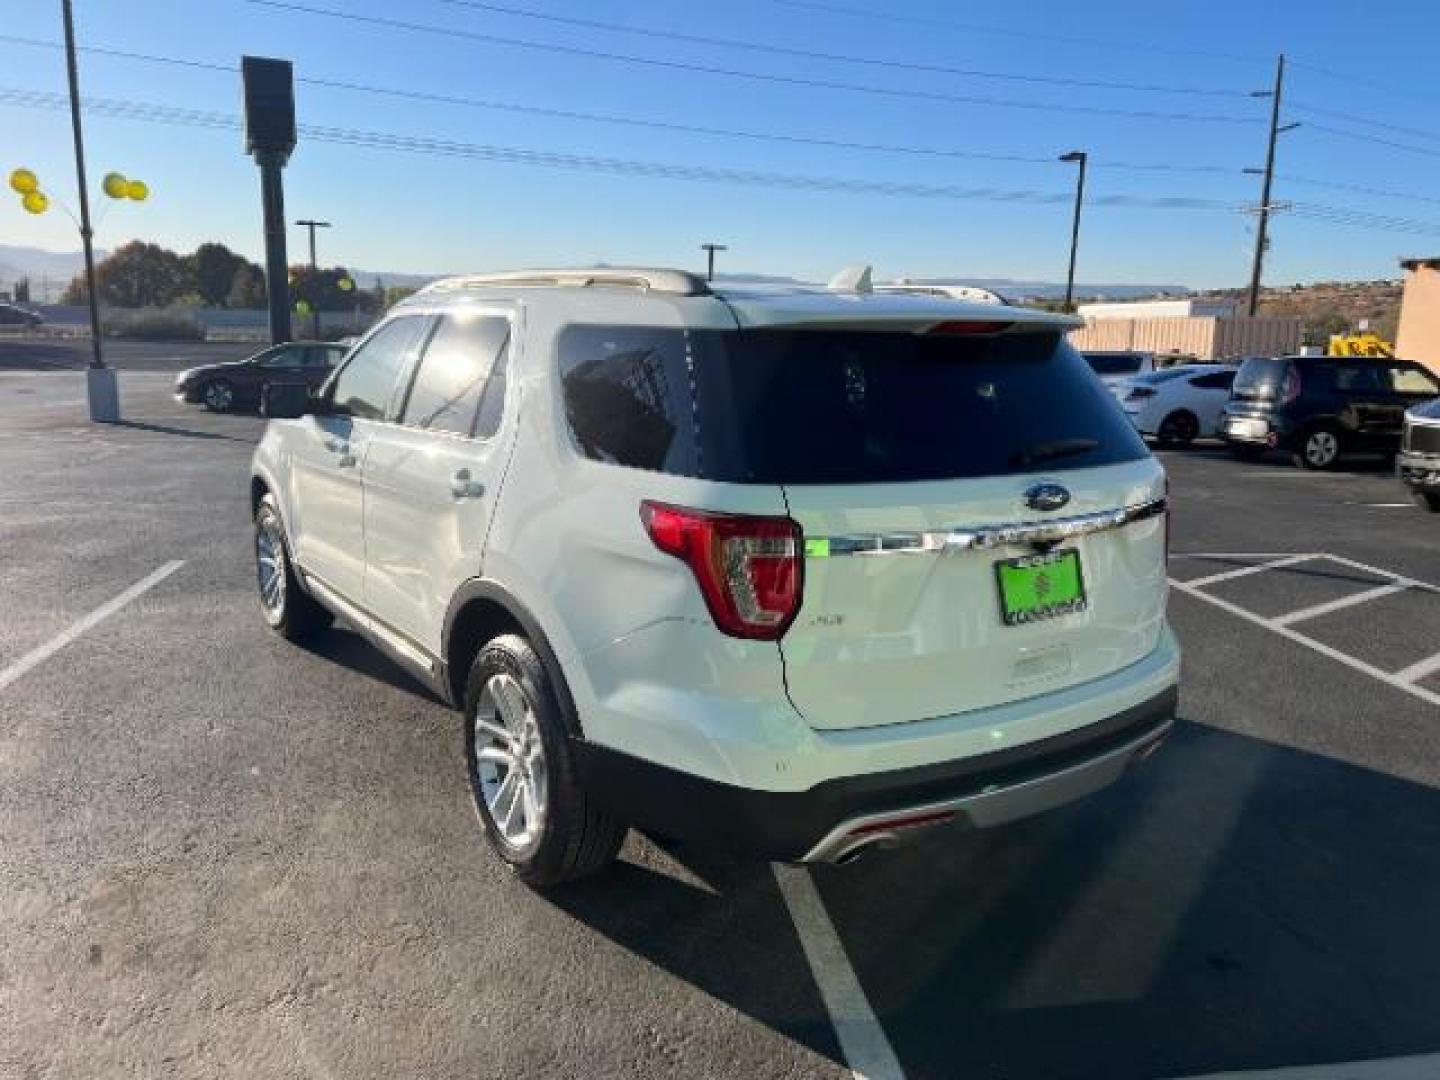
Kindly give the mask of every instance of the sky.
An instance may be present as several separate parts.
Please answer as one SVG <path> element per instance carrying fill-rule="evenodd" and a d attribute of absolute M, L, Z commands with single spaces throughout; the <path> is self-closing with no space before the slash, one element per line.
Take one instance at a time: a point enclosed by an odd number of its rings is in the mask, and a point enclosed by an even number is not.
<path fill-rule="evenodd" d="M 1432 59 L 1440 18 L 1435 0 L 1380 0 L 1364 6 L 1327 0 L 1240 0 L 956 5 L 938 0 L 626 0 L 589 4 L 574 0 L 294 0 L 279 6 L 244 0 L 75 0 L 79 45 L 215 66 L 154 63 L 84 50 L 80 58 L 83 97 L 238 117 L 242 53 L 293 59 L 296 77 L 430 96 L 429 100 L 302 82 L 296 87 L 299 123 L 332 130 L 330 141 L 303 136 L 285 173 L 287 216 L 330 219 L 319 260 L 372 270 L 429 273 L 600 262 L 703 267 L 702 241 L 726 243 L 719 268 L 823 280 L 846 263 L 871 262 L 879 276 L 945 276 L 1064 280 L 1076 170 L 1055 156 L 1079 148 L 1090 158 L 1077 278 L 1083 282 L 1234 286 L 1248 281 L 1260 180 L 1241 171 L 1264 164 L 1270 99 L 1249 95 L 1272 85 L 1278 52 L 1289 58 L 1282 121 L 1301 125 L 1280 135 L 1273 203 L 1293 206 L 1272 218 L 1267 284 L 1398 277 L 1398 257 L 1440 253 L 1440 79 Z M 136 237 L 184 251 L 216 239 L 258 260 L 263 250 L 257 173 L 235 130 L 113 116 L 113 109 L 85 119 L 92 192 L 109 169 L 146 180 L 152 195 L 145 204 L 98 202 L 97 244 L 110 249 Z M 58 199 L 75 206 L 74 166 L 66 113 L 32 106 L 66 90 L 62 52 L 14 40 L 61 41 L 58 1 L 8 4 L 0 47 L 0 169 L 30 166 Z M 7 190 L 0 204 L 0 243 L 73 251 L 79 238 L 63 211 L 27 216 Z M 335 140 L 333 128 L 431 141 L 404 151 Z M 433 139 L 496 148 L 505 161 L 436 151 Z M 576 158 L 622 159 L 625 173 L 578 168 Z M 407 28 L 317 14 L 317 10 L 408 22 Z M 761 139 L 705 134 L 652 124 L 744 131 Z M 304 257 L 304 232 L 291 227 L 291 261 Z M 753 173 L 780 174 L 784 186 L 754 183 Z M 1199 200 L 1215 206 L 1155 205 L 1166 200 Z M 645 175 L 656 163 L 682 177 Z"/>

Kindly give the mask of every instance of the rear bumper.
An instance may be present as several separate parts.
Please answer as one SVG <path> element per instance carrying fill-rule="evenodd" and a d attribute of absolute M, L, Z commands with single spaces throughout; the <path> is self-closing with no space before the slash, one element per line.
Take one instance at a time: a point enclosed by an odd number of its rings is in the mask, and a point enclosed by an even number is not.
<path fill-rule="evenodd" d="M 862 842 L 897 833 L 906 826 L 891 819 L 909 817 L 929 823 L 952 820 L 971 827 L 989 827 L 1052 809 L 1102 789 L 1157 746 L 1174 723 L 1179 691 L 1173 685 L 1154 696 L 1084 727 L 997 751 L 923 766 L 826 780 L 805 791 L 758 791 L 700 777 L 581 740 L 574 743 L 581 782 L 595 799 L 624 821 L 659 834 L 786 862 L 833 861 Z"/>

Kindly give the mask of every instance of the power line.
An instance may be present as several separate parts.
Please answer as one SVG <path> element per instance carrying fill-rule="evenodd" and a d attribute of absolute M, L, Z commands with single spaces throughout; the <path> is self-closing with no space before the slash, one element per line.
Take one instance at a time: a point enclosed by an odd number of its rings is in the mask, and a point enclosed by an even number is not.
<path fill-rule="evenodd" d="M 865 152 L 1052 166 L 1054 153 L 1029 154 L 870 142 L 826 137 L 709 126 L 612 113 L 596 113 L 426 91 L 412 90 L 310 76 L 296 76 L 296 81 L 306 85 L 418 101 L 549 117 L 559 119 L 629 126 L 707 136 L 831 148 Z M 1092 161 L 1092 167 L 1110 170 L 1224 175 L 1240 175 L 1241 167 L 1170 162 L 1136 162 L 1122 161 Z M 98 47 L 81 47 L 80 51 L 141 62 L 177 65 L 231 74 L 239 70 L 233 65 Z M 63 47 L 57 42 L 0 34 L 0 42 L 56 49 Z"/>
<path fill-rule="evenodd" d="M 589 58 L 763 82 L 885 97 L 1046 112 L 1127 117 L 1133 119 L 1244 124 L 1256 123 L 1255 118 L 1225 114 L 1178 113 L 1062 103 L 1034 102 L 859 83 L 826 80 L 651 57 L 483 33 L 457 28 L 329 9 L 278 0 L 242 0 L 255 6 L 398 30 Z"/>
<path fill-rule="evenodd" d="M 495 161 L 671 179 L 697 180 L 848 193 L 941 199 L 976 200 L 1037 205 L 1066 205 L 1070 193 L 855 179 L 710 166 L 698 166 L 487 144 L 322 125 L 299 125 L 301 135 L 322 142 Z M 121 118 L 167 124 L 236 130 L 242 125 L 234 115 L 107 98 L 87 97 L 83 104 L 87 111 Z M 1094 198 L 1092 206 L 1164 209 L 1235 210 L 1234 203 L 1184 196 L 1159 197 L 1116 194 Z M 43 91 L 0 87 L 0 104 L 49 109 L 65 108 L 64 96 Z"/>
<path fill-rule="evenodd" d="M 1407 87 L 1371 79 L 1359 74 L 1353 70 L 1342 72 L 1309 62 L 1296 60 L 1293 64 L 1308 71 L 1334 80 L 1343 82 L 1349 87 L 1362 86 L 1382 92 L 1392 97 L 1399 96 L 1432 103 L 1440 100 L 1440 95 L 1418 91 L 1412 86 Z"/>
<path fill-rule="evenodd" d="M 1440 132 L 1395 124 L 1371 118 L 1292 101 L 1288 108 L 1347 122 L 1363 124 L 1371 127 L 1440 141 Z"/>
<path fill-rule="evenodd" d="M 1042 206 L 1068 205 L 1071 193 L 879 181 L 658 162 L 528 148 L 482 144 L 447 139 L 319 125 L 300 125 L 299 132 L 307 139 L 330 144 L 648 178 L 713 182 L 840 193 L 951 200 L 973 200 Z M 117 99 L 88 97 L 81 103 L 87 112 L 128 120 L 233 131 L 243 126 L 235 115 Z M 1320 204 L 1298 203 L 1284 207 L 1292 216 L 1328 223 L 1427 235 L 1440 235 L 1440 223 L 1393 217 Z M 1236 203 L 1184 196 L 1143 196 L 1114 193 L 1087 201 L 1091 207 L 1225 211 L 1234 212 L 1247 209 Z M 62 111 L 69 106 L 64 95 L 44 91 L 0 87 L 0 105 Z"/>
<path fill-rule="evenodd" d="M 1343 138 L 1366 142 L 1425 156 L 1440 157 L 1440 147 L 1424 147 L 1359 132 L 1349 131 L 1313 122 L 1308 122 L 1305 126 L 1307 130 L 1321 132 Z"/>
<path fill-rule="evenodd" d="M 1129 51 L 1150 54 L 1165 53 L 1249 63 L 1267 62 L 1270 58 L 1266 56 L 1181 47 L 1170 44 L 1131 42 L 1048 33 L 1027 28 L 1007 27 L 969 23 L 938 17 L 896 13 L 892 11 L 876 11 L 817 0 L 771 0 L 781 6 L 820 13 L 886 22 L 952 29 L 972 33 L 1019 38 L 1028 42 L 1040 40 L 1058 43 L 1083 45 L 1109 51 Z"/>
<path fill-rule="evenodd" d="M 1277 173 L 1275 178 L 1288 183 L 1349 192 L 1371 196 L 1440 205 L 1440 197 L 1423 195 L 1333 181 L 1319 180 L 1287 174 Z"/>
<path fill-rule="evenodd" d="M 628 34 L 649 38 L 744 50 L 796 58 L 863 65 L 893 70 L 901 70 L 1021 83 L 1122 91 L 1237 98 L 1248 98 L 1246 91 L 1199 87 L 1096 80 L 1022 73 L 990 71 L 872 56 L 806 49 L 763 42 L 628 25 L 600 20 L 542 12 L 478 0 L 438 0 L 455 7 L 547 22 L 554 24 Z"/>

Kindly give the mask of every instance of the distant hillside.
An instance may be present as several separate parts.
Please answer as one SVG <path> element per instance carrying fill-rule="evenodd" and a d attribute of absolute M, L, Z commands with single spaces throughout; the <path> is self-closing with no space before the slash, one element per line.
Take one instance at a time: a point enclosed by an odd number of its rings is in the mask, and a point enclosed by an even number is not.
<path fill-rule="evenodd" d="M 962 285 L 978 287 L 993 291 L 1011 300 L 1063 298 L 1066 288 L 1064 283 L 1020 280 L 1003 278 L 961 277 L 939 277 L 935 278 L 905 278 L 906 283 L 932 285 Z M 1077 300 L 1087 301 L 1145 299 L 1169 297 L 1187 297 L 1193 295 L 1189 287 L 1176 285 L 1120 284 L 1095 284 L 1077 283 L 1075 290 Z"/>
<path fill-rule="evenodd" d="M 1369 329 L 1383 338 L 1393 342 L 1397 332 L 1402 285 L 1397 279 L 1359 282 L 1327 282 L 1262 289 L 1258 314 L 1265 316 L 1301 318 L 1304 327 L 1306 343 L 1323 345 L 1331 334 L 1357 332 L 1362 321 L 1368 321 Z M 1205 298 L 1229 298 L 1244 302 L 1249 293 L 1242 289 L 1212 291 L 1196 295 Z"/>

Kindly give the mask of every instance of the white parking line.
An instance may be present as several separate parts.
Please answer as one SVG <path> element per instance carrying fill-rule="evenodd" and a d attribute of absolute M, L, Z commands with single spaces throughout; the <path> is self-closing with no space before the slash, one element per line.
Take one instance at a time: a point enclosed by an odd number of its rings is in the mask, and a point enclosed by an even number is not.
<path fill-rule="evenodd" d="M 857 1080 L 902 1080 L 904 1074 L 888 1038 L 874 1013 L 853 969 L 808 870 L 801 867 L 774 865 L 773 870 L 846 1061 Z"/>
<path fill-rule="evenodd" d="M 1440 1055 L 1422 1055 L 1331 1064 L 1209 1074 L 1188 1080 L 1425 1080 L 1440 1077 Z"/>
<path fill-rule="evenodd" d="M 1222 609 L 1238 617 L 1262 627 L 1335 661 L 1431 704 L 1440 705 L 1440 695 L 1401 678 L 1399 674 L 1386 671 L 1307 636 L 1273 619 L 1263 617 L 1228 601 L 1206 593 L 1190 584 L 1172 578 L 1169 583 L 1176 590 Z"/>
<path fill-rule="evenodd" d="M 1322 556 L 1316 554 L 1299 554 L 1278 558 L 1267 562 L 1217 573 L 1187 582 L 1193 587 L 1201 587 L 1313 560 Z"/>
<path fill-rule="evenodd" d="M 1311 619 L 1358 604 L 1380 599 L 1404 591 L 1411 586 L 1404 583 L 1393 582 L 1391 583 L 1277 616 L 1271 620 L 1276 626 L 1286 626 L 1296 622 Z"/>
<path fill-rule="evenodd" d="M 1418 682 L 1440 671 L 1440 652 L 1410 665 L 1403 669 L 1394 673 L 1396 679 L 1406 682 Z"/>
<path fill-rule="evenodd" d="M 0 672 L 0 691 L 4 689 L 42 662 L 130 602 L 144 593 L 184 565 L 184 560 L 174 560 L 166 563 L 107 602 L 76 621 L 54 638 L 21 657 Z"/>

